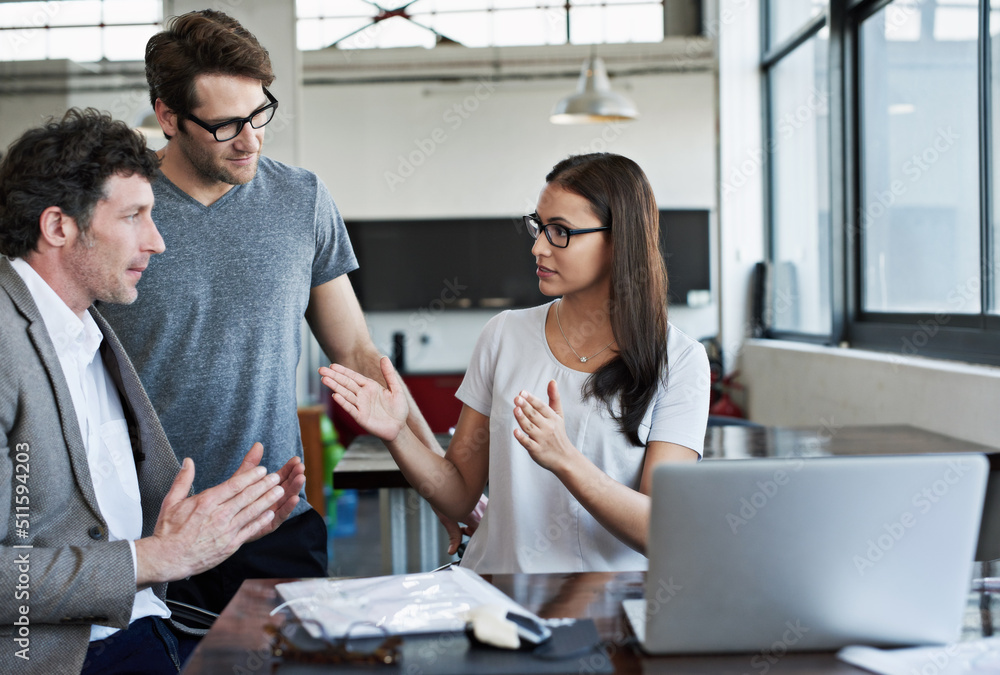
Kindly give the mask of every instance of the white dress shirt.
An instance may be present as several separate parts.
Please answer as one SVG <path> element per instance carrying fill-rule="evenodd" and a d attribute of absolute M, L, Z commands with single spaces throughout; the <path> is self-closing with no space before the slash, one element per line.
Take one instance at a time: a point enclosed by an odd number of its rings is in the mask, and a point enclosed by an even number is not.
<path fill-rule="evenodd" d="M 107 524 L 109 541 L 128 540 L 132 551 L 133 568 L 137 570 L 134 540 L 141 538 L 142 514 L 137 474 L 126 421 L 118 391 L 98 352 L 103 336 L 92 316 L 86 311 L 82 321 L 30 265 L 18 257 L 10 262 L 25 283 L 42 317 L 60 362 L 71 396 L 79 424 L 99 509 Z M 149 587 L 136 593 L 130 622 L 148 616 L 170 617 L 170 611 Z M 94 624 L 91 630 L 90 641 L 103 639 L 120 630 Z"/>

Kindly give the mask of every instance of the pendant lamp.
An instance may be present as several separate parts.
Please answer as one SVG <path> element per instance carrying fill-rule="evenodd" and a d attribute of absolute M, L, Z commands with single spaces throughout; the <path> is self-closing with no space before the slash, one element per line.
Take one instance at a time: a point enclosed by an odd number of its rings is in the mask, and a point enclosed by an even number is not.
<path fill-rule="evenodd" d="M 600 57 L 590 57 L 585 60 L 578 83 L 577 92 L 559 101 L 551 112 L 550 121 L 556 124 L 576 124 L 601 123 L 615 121 L 629 121 L 638 118 L 638 112 L 634 103 L 628 98 L 612 91 L 604 62 Z"/>

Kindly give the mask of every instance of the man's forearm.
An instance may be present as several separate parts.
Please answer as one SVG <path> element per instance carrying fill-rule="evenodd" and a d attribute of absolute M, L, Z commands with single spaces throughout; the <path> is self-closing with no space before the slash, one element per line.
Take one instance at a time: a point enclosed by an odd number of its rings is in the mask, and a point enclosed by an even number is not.
<path fill-rule="evenodd" d="M 401 383 L 403 387 L 409 407 L 409 413 L 406 422 L 407 426 L 422 443 L 439 455 L 444 456 L 445 452 L 438 442 L 407 387 L 401 378 Z"/>
<path fill-rule="evenodd" d="M 157 549 L 157 542 L 151 537 L 135 540 L 136 564 L 136 587 L 141 590 L 154 584 L 172 581 L 186 576 L 170 569 L 170 562 L 164 558 Z"/>

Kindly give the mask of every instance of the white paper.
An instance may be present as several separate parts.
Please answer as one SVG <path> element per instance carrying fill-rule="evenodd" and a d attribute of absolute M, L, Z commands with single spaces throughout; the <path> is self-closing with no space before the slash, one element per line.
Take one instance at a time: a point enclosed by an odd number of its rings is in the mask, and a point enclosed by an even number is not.
<path fill-rule="evenodd" d="M 350 637 L 359 638 L 377 636 L 462 631 L 465 627 L 465 615 L 471 609 L 484 605 L 500 605 L 505 611 L 513 611 L 528 617 L 537 618 L 473 572 L 458 566 L 439 571 L 358 579 L 314 579 L 276 585 L 277 591 L 300 620 L 317 621 L 329 639 L 344 637 L 350 627 Z M 320 637 L 319 627 L 307 621 L 305 625 L 313 637 Z"/>
<path fill-rule="evenodd" d="M 867 670 L 885 675 L 983 675 L 1000 673 L 1000 638 L 989 638 L 955 643 L 943 646 L 894 649 L 880 649 L 863 646 L 849 646 L 840 650 L 836 656 L 843 661 Z"/>

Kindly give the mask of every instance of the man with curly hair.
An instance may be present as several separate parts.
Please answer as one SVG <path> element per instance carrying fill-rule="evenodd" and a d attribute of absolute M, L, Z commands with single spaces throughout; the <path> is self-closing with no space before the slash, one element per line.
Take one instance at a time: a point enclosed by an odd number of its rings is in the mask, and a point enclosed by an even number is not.
<path fill-rule="evenodd" d="M 0 598 L 0 673 L 177 673 L 195 643 L 175 632 L 165 600 L 166 583 L 211 569 L 244 543 L 274 531 L 295 508 L 304 479 L 302 465 L 296 458 L 271 475 L 260 465 L 262 446 L 255 444 L 224 482 L 190 497 L 196 464 L 186 457 L 180 466 L 124 349 L 93 303 L 134 303 L 139 281 L 154 255 L 164 252 L 164 243 L 151 217 L 158 159 L 138 133 L 94 110 L 69 110 L 63 119 L 26 132 L 12 145 L 0 165 L 0 345 Z"/>

